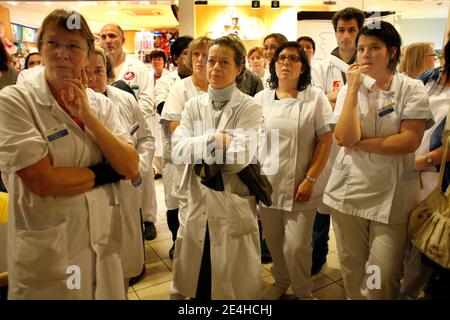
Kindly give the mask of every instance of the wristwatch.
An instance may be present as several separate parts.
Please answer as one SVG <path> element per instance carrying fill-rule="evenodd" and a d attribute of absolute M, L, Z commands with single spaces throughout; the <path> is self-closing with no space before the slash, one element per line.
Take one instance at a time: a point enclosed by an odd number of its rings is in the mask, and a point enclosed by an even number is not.
<path fill-rule="evenodd" d="M 433 164 L 433 158 L 430 157 L 429 154 L 426 154 L 425 156 L 425 160 L 428 165 L 432 166 Z"/>
<path fill-rule="evenodd" d="M 306 181 L 307 180 L 312 183 L 315 183 L 316 182 L 316 178 L 312 176 L 307 175 L 306 177 Z"/>

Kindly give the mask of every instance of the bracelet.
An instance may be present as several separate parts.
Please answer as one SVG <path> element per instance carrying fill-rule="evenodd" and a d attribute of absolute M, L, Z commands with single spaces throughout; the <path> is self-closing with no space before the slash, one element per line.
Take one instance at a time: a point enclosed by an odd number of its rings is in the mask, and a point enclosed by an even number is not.
<path fill-rule="evenodd" d="M 432 166 L 433 164 L 433 159 L 428 155 L 430 154 L 426 154 L 425 156 L 425 160 L 427 164 L 427 165 Z"/>
<path fill-rule="evenodd" d="M 307 180 L 312 183 L 315 183 L 316 182 L 316 178 L 308 175 L 306 176 L 306 180 Z"/>

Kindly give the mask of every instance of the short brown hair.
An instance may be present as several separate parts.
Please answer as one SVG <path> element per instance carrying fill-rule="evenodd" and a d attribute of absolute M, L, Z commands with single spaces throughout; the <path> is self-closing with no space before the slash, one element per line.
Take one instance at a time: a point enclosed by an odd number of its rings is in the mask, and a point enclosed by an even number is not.
<path fill-rule="evenodd" d="M 94 53 L 95 54 L 99 55 L 102 59 L 105 67 L 107 78 L 107 82 L 109 83 L 113 81 L 115 77 L 113 69 L 108 57 L 105 53 L 104 49 L 98 46 L 95 46 Z"/>
<path fill-rule="evenodd" d="M 255 53 L 257 53 L 264 57 L 264 52 L 262 47 L 254 47 L 250 49 L 247 54 L 247 59 L 251 59 L 249 58 Z"/>
<path fill-rule="evenodd" d="M 192 52 L 197 49 L 203 47 L 205 47 L 207 50 L 212 43 L 214 41 L 208 37 L 204 36 L 200 36 L 192 41 L 189 45 L 188 50 L 188 52 L 185 64 L 192 72 Z"/>
<path fill-rule="evenodd" d="M 88 54 L 91 55 L 94 51 L 94 43 L 95 39 L 84 17 L 79 13 L 75 11 L 69 11 L 62 9 L 56 9 L 46 16 L 39 31 L 37 40 L 38 42 L 38 47 L 39 51 L 41 51 L 43 39 L 45 33 L 49 28 L 58 27 L 62 28 L 70 32 L 78 32 L 85 39 L 87 44 Z M 79 17 L 80 26 L 72 29 L 68 26 L 68 22 L 73 19 L 74 15 Z"/>
<path fill-rule="evenodd" d="M 354 19 L 357 21 L 358 27 L 358 31 L 359 31 L 363 28 L 365 20 L 365 15 L 363 11 L 359 9 L 352 7 L 348 7 L 338 11 L 333 15 L 332 20 L 333 27 L 335 32 L 337 31 L 337 25 L 339 20 L 341 19 L 345 21 L 349 21 Z"/>
<path fill-rule="evenodd" d="M 224 36 L 216 39 L 212 42 L 211 46 L 216 45 L 221 46 L 225 46 L 229 48 L 233 51 L 235 64 L 239 67 L 244 67 L 245 65 L 246 51 L 244 46 L 242 42 L 238 37 L 230 35 L 226 36 Z"/>

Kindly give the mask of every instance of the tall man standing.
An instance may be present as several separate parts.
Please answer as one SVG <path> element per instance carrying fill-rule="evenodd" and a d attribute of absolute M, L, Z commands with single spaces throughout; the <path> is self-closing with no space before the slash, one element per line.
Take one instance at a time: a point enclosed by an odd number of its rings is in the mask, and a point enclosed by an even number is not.
<path fill-rule="evenodd" d="M 116 80 L 123 80 L 133 89 L 138 99 L 139 104 L 150 127 L 151 119 L 155 113 L 152 95 L 152 86 L 149 75 L 148 69 L 144 63 L 126 54 L 123 49 L 125 42 L 124 33 L 120 26 L 113 24 L 108 24 L 103 26 L 100 33 L 101 39 L 101 45 L 105 50 L 111 62 L 114 72 Z M 146 240 L 153 240 L 157 235 L 155 226 L 157 207 L 153 173 L 149 172 L 143 177 L 144 191 L 144 195 L 142 207 L 142 213 L 145 227 L 144 236 Z"/>
<path fill-rule="evenodd" d="M 349 64 L 353 64 L 356 59 L 356 38 L 359 31 L 364 26 L 365 17 L 364 12 L 351 6 L 335 13 L 332 19 L 332 22 L 338 46 L 330 54 Z M 322 205 L 318 209 L 314 224 L 312 242 L 313 248 L 312 275 L 317 274 L 321 269 L 326 260 L 328 252 L 328 238 L 330 223 L 330 212 L 328 206 Z M 325 59 L 323 62 L 312 68 L 312 81 L 315 86 L 321 88 L 328 98 L 334 110 L 334 108 L 339 90 L 343 87 L 346 82 L 346 75 L 330 63 L 330 59 Z M 322 174 L 329 176 L 331 172 L 332 165 L 337 154 L 338 148 L 334 142 L 327 165 Z"/>

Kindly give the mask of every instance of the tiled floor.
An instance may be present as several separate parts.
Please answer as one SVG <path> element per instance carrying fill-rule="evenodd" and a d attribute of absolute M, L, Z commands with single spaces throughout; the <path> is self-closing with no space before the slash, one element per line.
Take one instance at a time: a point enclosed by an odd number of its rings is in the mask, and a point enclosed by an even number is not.
<path fill-rule="evenodd" d="M 128 297 L 131 300 L 156 300 L 167 299 L 171 280 L 172 280 L 172 260 L 169 259 L 168 252 L 172 245 L 171 234 L 167 226 L 166 219 L 166 209 L 164 199 L 162 179 L 156 180 L 158 208 L 157 219 L 157 238 L 151 241 L 146 241 L 146 266 L 147 270 L 146 277 L 138 283 L 129 288 Z M 340 300 L 345 299 L 344 292 L 337 254 L 334 233 L 331 226 L 329 244 L 330 250 L 326 264 L 318 275 L 313 277 L 313 294 L 315 298 L 327 300 Z M 270 270 L 272 264 L 261 264 L 261 277 L 264 287 L 274 282 Z M 294 299 L 293 290 L 289 289 L 282 299 Z"/>

